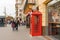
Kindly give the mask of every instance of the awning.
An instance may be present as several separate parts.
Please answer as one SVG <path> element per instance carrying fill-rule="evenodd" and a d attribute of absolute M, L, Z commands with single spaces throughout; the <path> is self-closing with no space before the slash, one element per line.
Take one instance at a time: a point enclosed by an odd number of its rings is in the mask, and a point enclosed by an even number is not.
<path fill-rule="evenodd" d="M 54 0 L 50 2 L 49 1 L 48 6 L 50 6 L 60 1 L 60 0 Z"/>

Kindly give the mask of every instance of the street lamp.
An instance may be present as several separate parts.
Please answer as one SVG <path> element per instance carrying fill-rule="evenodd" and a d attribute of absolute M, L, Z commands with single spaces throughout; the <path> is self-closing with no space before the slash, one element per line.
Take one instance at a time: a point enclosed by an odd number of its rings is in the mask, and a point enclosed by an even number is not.
<path fill-rule="evenodd" d="M 4 12 L 6 18 L 6 7 L 4 7 Z"/>

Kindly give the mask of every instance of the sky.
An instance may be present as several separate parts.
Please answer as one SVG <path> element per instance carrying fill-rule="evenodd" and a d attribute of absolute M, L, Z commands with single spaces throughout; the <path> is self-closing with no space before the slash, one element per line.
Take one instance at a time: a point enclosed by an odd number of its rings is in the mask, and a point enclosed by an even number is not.
<path fill-rule="evenodd" d="M 5 16 L 4 13 L 4 6 L 6 8 L 6 12 L 7 16 L 11 16 L 15 17 L 15 0 L 0 0 L 0 16 Z"/>

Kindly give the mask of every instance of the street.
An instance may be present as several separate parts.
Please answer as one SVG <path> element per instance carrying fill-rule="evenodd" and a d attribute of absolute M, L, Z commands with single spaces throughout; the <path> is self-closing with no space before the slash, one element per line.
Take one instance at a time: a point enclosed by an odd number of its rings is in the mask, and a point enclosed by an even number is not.
<path fill-rule="evenodd" d="M 29 28 L 28 30 L 25 26 L 20 26 L 18 31 L 13 31 L 11 27 L 12 26 L 8 24 L 7 27 L 0 27 L 0 40 L 49 40 L 43 36 L 34 37 L 30 36 L 29 32 Z"/>

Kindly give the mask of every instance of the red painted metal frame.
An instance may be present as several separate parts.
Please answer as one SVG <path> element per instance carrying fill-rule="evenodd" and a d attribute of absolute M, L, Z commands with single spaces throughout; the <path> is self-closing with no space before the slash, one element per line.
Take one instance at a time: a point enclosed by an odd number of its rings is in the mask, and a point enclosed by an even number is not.
<path fill-rule="evenodd" d="M 30 19 L 30 34 L 33 36 L 41 36 L 42 34 L 42 16 L 41 12 L 37 11 L 33 12 L 32 13 Z M 35 18 L 34 20 L 35 16 L 38 16 L 38 19 L 37 30 L 35 30 L 35 20 L 34 22 Z M 38 32 L 35 32 L 36 31 Z"/>

